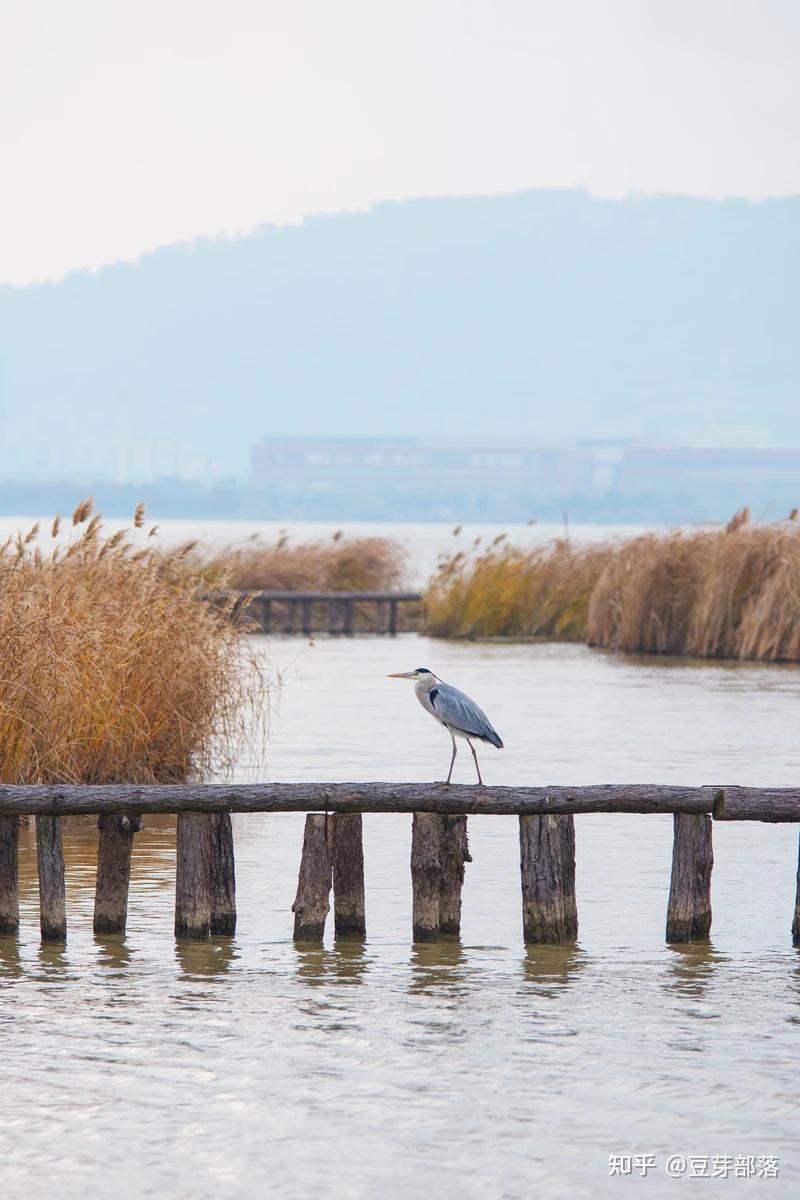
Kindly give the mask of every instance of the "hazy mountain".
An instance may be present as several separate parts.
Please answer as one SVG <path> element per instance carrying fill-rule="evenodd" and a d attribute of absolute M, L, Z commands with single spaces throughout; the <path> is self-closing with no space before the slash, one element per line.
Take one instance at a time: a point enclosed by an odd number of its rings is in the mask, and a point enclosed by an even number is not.
<path fill-rule="evenodd" d="M 250 445 L 269 433 L 416 434 L 536 439 L 602 436 L 679 436 L 727 427 L 756 427 L 779 439 L 800 441 L 798 294 L 800 275 L 800 199 L 711 202 L 679 197 L 599 201 L 577 191 L 538 191 L 510 197 L 441 199 L 382 205 L 367 213 L 314 219 L 297 228 L 265 228 L 242 240 L 211 240 L 161 249 L 135 264 L 71 275 L 57 284 L 0 289 L 0 471 L 7 477 L 37 470 L 64 477 L 131 476 L 144 471 L 244 475 Z"/>

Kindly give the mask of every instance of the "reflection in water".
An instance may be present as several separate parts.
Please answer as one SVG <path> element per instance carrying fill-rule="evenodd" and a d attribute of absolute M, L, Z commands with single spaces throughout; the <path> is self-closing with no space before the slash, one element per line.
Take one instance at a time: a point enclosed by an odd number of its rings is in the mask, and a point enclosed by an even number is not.
<path fill-rule="evenodd" d="M 370 960 L 366 953 L 364 944 L 360 939 L 346 938 L 336 938 L 333 951 L 327 950 L 318 943 L 295 943 L 294 947 L 297 964 L 297 978 L 312 986 L 322 986 L 333 980 L 346 983 L 362 983 L 369 967 Z"/>
<path fill-rule="evenodd" d="M 669 993 L 679 996 L 697 1000 L 704 998 L 718 966 L 728 961 L 728 957 L 716 951 L 711 942 L 700 941 L 684 944 L 668 943 L 666 949 L 671 956 L 666 986 Z"/>
<path fill-rule="evenodd" d="M 13 936 L 2 936 L 0 940 L 0 977 L 15 978 L 21 974 L 21 960 L 19 950 L 19 944 L 17 938 Z"/>
<path fill-rule="evenodd" d="M 788 1019 L 792 1024 L 800 1024 L 800 964 L 792 972 L 790 978 L 790 1000 L 792 1005 Z M 796 952 L 800 957 L 800 947 L 796 947 Z"/>
<path fill-rule="evenodd" d="M 126 940 L 125 935 L 117 934 L 95 935 L 94 941 L 98 951 L 98 965 L 112 970 L 123 971 L 131 965 L 132 951 Z"/>
<path fill-rule="evenodd" d="M 137 834 L 134 844 L 132 864 L 132 892 L 144 879 L 150 889 L 170 890 L 174 883 L 175 816 L 167 814 L 148 814 L 144 831 Z M 96 872 L 98 835 L 95 817 L 69 816 L 64 819 L 64 856 L 69 902 L 87 906 L 93 902 Z M 21 900 L 32 906 L 38 903 L 38 883 L 35 824 L 29 821 L 21 826 L 19 856 L 19 888 Z"/>
<path fill-rule="evenodd" d="M 335 977 L 340 981 L 345 982 L 362 983 L 368 969 L 369 961 L 366 955 L 364 942 L 360 939 L 345 937 L 336 937 L 334 944 L 334 953 L 332 957 L 335 963 Z"/>
<path fill-rule="evenodd" d="M 40 942 L 37 952 L 37 956 L 39 963 L 44 970 L 45 974 L 61 981 L 74 976 L 66 971 L 69 961 L 65 942 Z"/>
<path fill-rule="evenodd" d="M 413 944 L 410 963 L 412 973 L 409 988 L 410 993 L 420 993 L 431 992 L 447 987 L 456 992 L 462 990 L 466 980 L 466 971 L 467 961 L 460 941 L 449 939 L 437 942 Z"/>
<path fill-rule="evenodd" d="M 182 975 L 191 978 L 205 978 L 225 975 L 234 961 L 239 957 L 236 942 L 229 938 L 216 938 L 208 941 L 181 939 L 175 941 L 175 956 Z"/>
<path fill-rule="evenodd" d="M 564 945 L 526 945 L 524 958 L 522 964 L 525 980 L 534 985 L 539 995 L 553 997 L 573 982 L 588 961 L 588 957 L 574 942 Z"/>

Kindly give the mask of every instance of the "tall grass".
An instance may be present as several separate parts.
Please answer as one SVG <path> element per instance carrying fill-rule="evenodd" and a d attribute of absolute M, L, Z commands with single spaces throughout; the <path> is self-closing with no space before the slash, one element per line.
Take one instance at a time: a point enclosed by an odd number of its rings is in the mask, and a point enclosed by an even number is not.
<path fill-rule="evenodd" d="M 337 532 L 330 540 L 294 543 L 284 534 L 275 542 L 266 542 L 257 537 L 242 545 L 226 547 L 207 558 L 205 564 L 206 576 L 214 582 L 223 577 L 231 587 L 246 590 L 309 591 L 391 591 L 403 586 L 406 569 L 406 555 L 399 543 L 391 539 L 379 537 L 347 538 Z"/>
<path fill-rule="evenodd" d="M 641 537 L 628 542 L 610 559 L 593 593 L 587 624 L 588 643 L 630 652 L 652 652 L 702 657 L 794 661 L 800 660 L 800 530 L 795 520 L 751 526 L 746 508 L 736 515 L 724 530 Z"/>
<path fill-rule="evenodd" d="M 92 517 L 90 501 L 75 509 L 71 539 L 64 545 L 56 518 L 47 541 L 37 527 L 0 548 L 0 781 L 18 783 L 55 782 L 176 782 L 205 776 L 229 767 L 264 699 L 265 679 L 249 656 L 242 633 L 226 612 L 198 600 L 202 583 L 189 546 L 173 552 L 162 551 L 144 533 L 104 535 L 99 516 Z M 143 527 L 143 511 L 137 508 L 134 529 Z"/>
<path fill-rule="evenodd" d="M 747 509 L 737 513 L 725 529 L 643 535 L 626 542 L 577 547 L 561 539 L 543 548 L 525 549 L 507 546 L 501 538 L 483 552 L 457 553 L 443 559 L 426 595 L 427 630 L 439 636 L 527 636 L 579 640 L 618 651 L 773 661 L 800 661 L 800 532 L 794 512 L 787 521 L 764 525 L 751 525 Z"/>
<path fill-rule="evenodd" d="M 467 637 L 532 637 L 577 640 L 585 638 L 587 612 L 593 588 L 612 551 L 608 546 L 577 547 L 565 539 L 535 549 L 524 549 L 509 545 L 502 534 L 486 548 L 468 553 L 460 550 L 442 557 L 425 594 L 426 631 L 436 636 Z"/>

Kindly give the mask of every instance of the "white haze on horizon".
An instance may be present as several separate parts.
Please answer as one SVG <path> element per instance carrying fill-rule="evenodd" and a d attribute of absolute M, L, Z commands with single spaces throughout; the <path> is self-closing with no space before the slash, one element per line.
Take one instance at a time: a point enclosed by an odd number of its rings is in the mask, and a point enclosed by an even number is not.
<path fill-rule="evenodd" d="M 334 6 L 322 0 L 233 0 L 224 6 L 205 0 L 141 0 L 135 7 L 101 0 L 5 0 L 0 11 L 0 125 L 4 164 L 0 234 L 0 281 L 22 284 L 137 256 L 166 243 L 247 231 L 263 223 L 292 223 L 316 213 L 366 209 L 377 201 L 427 195 L 494 194 L 539 187 L 585 187 L 595 195 L 620 196 L 633 192 L 760 198 L 800 193 L 800 108 L 795 77 L 800 48 L 800 6 L 790 0 L 540 0 L 343 0 Z"/>

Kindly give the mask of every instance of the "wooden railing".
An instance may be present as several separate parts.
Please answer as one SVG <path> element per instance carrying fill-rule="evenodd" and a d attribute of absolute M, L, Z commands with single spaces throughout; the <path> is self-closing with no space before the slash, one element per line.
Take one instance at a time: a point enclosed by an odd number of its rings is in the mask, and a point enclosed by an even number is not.
<path fill-rule="evenodd" d="M 261 590 L 239 592 L 234 611 L 243 615 L 258 629 L 266 633 L 275 632 L 310 634 L 321 629 L 331 634 L 351 635 L 360 631 L 394 635 L 399 631 L 398 615 L 399 605 L 421 602 L 422 594 L 417 592 L 383 592 L 361 591 L 302 592 L 294 591 Z M 364 613 L 365 608 L 371 609 L 375 615 L 363 631 L 364 623 L 357 621 L 357 614 Z M 320 609 L 325 611 L 324 620 L 318 620 Z"/>
<path fill-rule="evenodd" d="M 67 935 L 62 830 L 66 815 L 99 815 L 99 841 L 94 926 L 98 934 L 125 932 L 133 839 L 147 813 L 177 813 L 175 934 L 180 937 L 230 936 L 236 925 L 234 851 L 230 813 L 307 812 L 294 913 L 294 936 L 299 941 L 322 939 L 332 890 L 336 935 L 365 937 L 366 921 L 361 813 L 413 813 L 411 868 L 414 940 L 427 941 L 459 934 L 465 864 L 470 861 L 467 838 L 467 815 L 516 816 L 519 820 L 523 929 L 525 942 L 564 942 L 577 937 L 578 923 L 575 895 L 575 813 L 674 814 L 673 855 L 666 930 L 667 941 L 682 942 L 708 938 L 711 922 L 712 821 L 800 822 L 800 789 L 653 785 L 597 785 L 574 787 L 490 787 L 413 783 L 307 783 L 240 785 L 0 785 L 0 935 L 15 935 L 19 922 L 17 861 L 20 817 L 35 817 L 42 938 L 60 941 Z M 794 943 L 800 946 L 800 866 L 792 933 Z"/>

